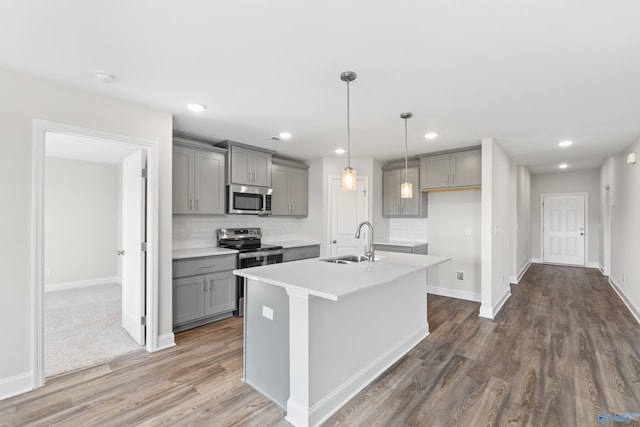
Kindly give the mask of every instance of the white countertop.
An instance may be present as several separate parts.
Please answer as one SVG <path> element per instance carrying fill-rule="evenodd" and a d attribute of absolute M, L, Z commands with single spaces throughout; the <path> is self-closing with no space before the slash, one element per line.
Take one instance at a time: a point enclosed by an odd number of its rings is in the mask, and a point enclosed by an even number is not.
<path fill-rule="evenodd" d="M 236 250 L 217 247 L 208 247 L 206 248 L 178 249 L 174 249 L 172 252 L 172 256 L 174 260 L 181 259 L 191 258 L 221 255 L 236 254 L 239 252 Z"/>
<path fill-rule="evenodd" d="M 375 244 L 382 245 L 391 245 L 396 246 L 415 247 L 419 246 L 428 245 L 428 242 L 424 241 L 412 241 L 392 240 L 376 240 L 378 241 L 374 241 L 374 246 Z"/>
<path fill-rule="evenodd" d="M 350 294 L 363 291 L 374 286 L 379 286 L 424 268 L 430 267 L 450 260 L 452 258 L 439 256 L 410 254 L 381 251 L 376 251 L 376 257 L 381 259 L 371 263 L 367 261 L 349 264 L 339 264 L 324 262 L 317 258 L 304 260 L 293 263 L 287 263 L 275 264 L 238 270 L 234 270 L 235 275 L 252 279 L 315 296 L 335 301 Z"/>
<path fill-rule="evenodd" d="M 308 246 L 320 245 L 320 242 L 315 241 L 295 240 L 289 241 L 265 241 L 262 243 L 277 245 L 279 245 L 286 249 L 287 248 L 305 247 Z"/>

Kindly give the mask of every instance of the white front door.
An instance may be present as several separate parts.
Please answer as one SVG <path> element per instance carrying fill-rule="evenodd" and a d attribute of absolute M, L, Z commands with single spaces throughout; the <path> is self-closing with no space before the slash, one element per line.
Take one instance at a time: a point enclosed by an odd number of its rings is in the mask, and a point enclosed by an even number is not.
<path fill-rule="evenodd" d="M 543 196 L 543 262 L 584 266 L 585 262 L 585 194 L 569 194 L 567 195 L 553 195 Z"/>
<path fill-rule="evenodd" d="M 356 229 L 360 222 L 364 221 L 368 221 L 369 216 L 368 207 L 368 179 L 365 177 L 361 178 L 357 178 L 357 186 L 356 190 L 343 190 L 341 184 L 341 178 L 330 178 L 330 256 L 358 253 L 364 253 L 364 248 L 368 238 L 368 229 L 365 228 L 359 240 L 355 238 Z"/>
<path fill-rule="evenodd" d="M 122 166 L 122 239 L 124 252 L 122 266 L 122 326 L 138 344 L 145 345 L 145 326 L 142 320 L 145 315 L 146 259 L 146 252 L 142 250 L 142 245 L 146 240 L 146 180 L 143 176 L 143 171 L 146 167 L 145 151 L 140 150 L 124 159 Z"/>

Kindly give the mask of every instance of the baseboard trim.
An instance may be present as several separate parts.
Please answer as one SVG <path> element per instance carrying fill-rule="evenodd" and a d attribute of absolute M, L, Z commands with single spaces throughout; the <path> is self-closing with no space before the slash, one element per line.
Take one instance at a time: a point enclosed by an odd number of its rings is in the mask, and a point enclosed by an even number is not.
<path fill-rule="evenodd" d="M 175 337 L 174 333 L 170 332 L 170 333 L 163 334 L 158 336 L 158 346 L 157 350 L 160 350 L 172 347 L 176 345 L 175 342 Z"/>
<path fill-rule="evenodd" d="M 599 263 L 597 262 L 587 262 L 586 265 L 587 268 L 594 268 L 601 269 L 601 267 Z"/>
<path fill-rule="evenodd" d="M 543 262 L 541 258 L 532 258 L 531 261 L 531 263 L 542 264 Z"/>
<path fill-rule="evenodd" d="M 285 419 L 295 425 L 306 426 L 317 426 L 323 422 L 393 364 L 429 335 L 429 329 L 427 324 L 426 328 L 421 329 L 394 348 L 377 358 L 307 410 L 304 406 L 289 398 L 287 402 L 287 414 Z"/>
<path fill-rule="evenodd" d="M 111 277 L 107 277 L 92 279 L 76 281 L 53 283 L 49 284 L 45 284 L 44 288 L 45 292 L 59 291 L 62 290 L 76 289 L 86 287 L 103 285 L 116 283 L 121 285 L 121 278 L 117 276 L 113 276 Z"/>
<path fill-rule="evenodd" d="M 0 379 L 0 400 L 1 400 L 27 392 L 33 390 L 33 376 L 31 371 L 8 378 Z"/>
<path fill-rule="evenodd" d="M 504 305 L 511 295 L 510 288 L 507 288 L 504 294 L 498 302 L 492 307 L 487 306 L 485 305 L 481 305 L 479 313 L 479 317 L 481 317 L 493 320 L 498 314 Z"/>
<path fill-rule="evenodd" d="M 481 301 L 481 297 L 480 293 L 474 292 L 455 289 L 427 285 L 427 293 L 435 294 L 436 295 L 454 298 L 472 301 L 478 302 Z"/>
<path fill-rule="evenodd" d="M 629 300 L 626 295 L 620 287 L 610 275 L 609 278 L 609 283 L 614 290 L 620 297 L 631 313 L 640 325 L 640 313 L 633 305 Z"/>
<path fill-rule="evenodd" d="M 510 283 L 517 285 L 524 275 L 528 270 L 532 263 L 530 259 L 523 267 L 520 271 L 517 276 L 510 276 Z"/>

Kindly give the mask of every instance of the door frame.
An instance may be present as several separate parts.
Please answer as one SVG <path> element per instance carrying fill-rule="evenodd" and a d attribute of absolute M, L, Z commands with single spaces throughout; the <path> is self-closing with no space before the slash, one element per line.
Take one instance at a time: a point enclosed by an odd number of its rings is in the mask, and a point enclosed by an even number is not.
<path fill-rule="evenodd" d="M 545 264 L 544 259 L 544 197 L 555 196 L 559 196 L 584 195 L 584 219 L 585 223 L 584 226 L 585 230 L 584 257 L 584 266 L 575 266 L 578 267 L 589 267 L 588 257 L 589 253 L 588 247 L 590 235 L 588 214 L 589 208 L 588 197 L 588 193 L 584 192 L 573 192 L 569 193 L 547 193 L 541 194 L 540 199 L 540 259 L 543 264 Z"/>
<path fill-rule="evenodd" d="M 45 142 L 47 132 L 75 135 L 99 140 L 109 143 L 129 145 L 146 151 L 147 157 L 147 220 L 146 287 L 146 350 L 151 352 L 158 348 L 158 218 L 159 174 L 159 145 L 157 141 L 139 139 L 40 119 L 33 119 L 32 131 L 31 236 L 30 264 L 31 276 L 30 282 L 31 298 L 31 342 L 32 388 L 44 386 L 44 208 Z"/>
<path fill-rule="evenodd" d="M 327 251 L 326 256 L 330 256 L 331 248 L 332 229 L 331 228 L 332 220 L 331 216 L 332 212 L 332 206 L 331 189 L 333 180 L 340 180 L 343 178 L 339 175 L 329 175 L 327 178 L 326 204 L 327 208 L 326 212 L 325 231 L 326 229 L 325 239 Z M 368 176 L 356 177 L 355 178 L 358 180 L 362 179 L 364 181 L 365 189 L 367 192 L 367 202 L 366 206 L 367 212 L 367 220 L 371 222 L 371 214 L 372 214 L 370 193 L 369 186 L 369 180 Z"/>

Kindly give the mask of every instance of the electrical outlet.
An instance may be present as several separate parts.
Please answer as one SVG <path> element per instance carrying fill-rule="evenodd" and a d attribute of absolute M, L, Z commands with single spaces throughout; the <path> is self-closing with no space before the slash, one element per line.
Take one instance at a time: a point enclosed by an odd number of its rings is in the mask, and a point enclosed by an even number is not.
<path fill-rule="evenodd" d="M 462 271 L 456 271 L 457 280 L 464 280 L 464 276 L 466 274 Z"/>
<path fill-rule="evenodd" d="M 273 309 L 263 305 L 262 310 L 262 316 L 270 320 L 273 320 Z"/>

